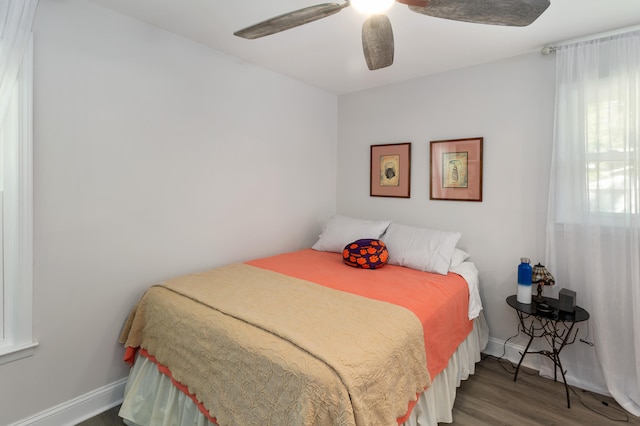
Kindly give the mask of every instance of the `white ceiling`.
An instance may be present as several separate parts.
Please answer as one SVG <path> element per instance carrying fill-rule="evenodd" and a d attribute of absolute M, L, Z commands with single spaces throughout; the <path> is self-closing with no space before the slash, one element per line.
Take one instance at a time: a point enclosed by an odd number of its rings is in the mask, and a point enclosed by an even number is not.
<path fill-rule="evenodd" d="M 551 0 L 551 5 L 540 18 L 528 27 L 506 27 L 465 23 L 430 17 L 412 12 L 404 4 L 396 3 L 387 14 L 392 24 L 395 42 L 394 64 L 387 68 L 369 72 L 363 56 L 361 42 L 361 26 L 365 18 L 352 7 L 345 8 L 339 13 L 308 24 L 256 40 L 246 40 L 233 35 L 234 31 L 286 12 L 331 0 L 173 0 L 88 0 L 94 3 L 194 40 L 217 50 L 337 94 L 343 94 L 422 76 L 539 50 L 544 45 L 638 25 L 640 21 L 640 0 Z"/>

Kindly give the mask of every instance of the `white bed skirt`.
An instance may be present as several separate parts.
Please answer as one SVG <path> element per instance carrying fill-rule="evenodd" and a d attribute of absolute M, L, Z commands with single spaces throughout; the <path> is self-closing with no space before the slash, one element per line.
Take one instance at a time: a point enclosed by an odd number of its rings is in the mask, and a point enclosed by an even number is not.
<path fill-rule="evenodd" d="M 169 378 L 160 372 L 155 364 L 142 356 L 138 356 L 131 370 L 125 390 L 124 400 L 119 414 L 127 425 L 134 426 L 215 426 L 200 411 L 192 399 L 174 386 Z M 409 418 L 402 426 L 435 426 L 439 423 L 449 423 L 453 422 L 452 413 L 457 387 L 475 371 L 475 364 L 480 361 L 481 353 L 487 345 L 489 332 L 482 311 L 474 322 L 474 329 L 461 344 L 450 359 L 446 368 L 435 377 L 431 387 L 422 393 Z"/>

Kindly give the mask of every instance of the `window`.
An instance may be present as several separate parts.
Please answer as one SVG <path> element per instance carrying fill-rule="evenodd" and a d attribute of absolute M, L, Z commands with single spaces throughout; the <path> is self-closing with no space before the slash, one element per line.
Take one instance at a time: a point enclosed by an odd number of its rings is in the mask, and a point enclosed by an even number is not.
<path fill-rule="evenodd" d="M 0 365 L 32 354 L 37 342 L 33 341 L 32 318 L 32 271 L 33 249 L 32 178 L 32 103 L 33 43 L 31 38 L 21 60 L 16 80 L 7 94 L 8 105 L 5 112 L 0 118 L 0 197 L 1 211 L 0 234 L 2 242 L 0 246 L 0 265 L 2 272 L 0 279 Z"/>
<path fill-rule="evenodd" d="M 629 107 L 627 98 L 633 92 L 624 87 L 620 87 L 620 79 L 606 77 L 593 82 L 586 92 L 587 99 L 586 108 L 586 157 L 589 210 L 592 213 L 618 213 L 639 214 L 636 196 L 640 183 L 637 169 L 638 157 L 633 135 L 628 134 L 634 130 L 632 124 L 637 118 L 627 116 L 635 109 Z"/>

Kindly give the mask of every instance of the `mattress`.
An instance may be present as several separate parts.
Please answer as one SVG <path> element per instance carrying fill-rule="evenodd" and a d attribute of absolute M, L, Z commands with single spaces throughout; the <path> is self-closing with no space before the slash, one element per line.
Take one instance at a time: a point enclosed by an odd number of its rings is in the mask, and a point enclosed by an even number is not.
<path fill-rule="evenodd" d="M 151 288 L 133 311 L 122 339 L 130 349 L 140 349 L 131 372 L 121 416 L 132 424 L 205 424 L 216 420 L 218 412 L 222 424 L 280 424 L 285 413 L 290 424 L 398 424 L 398 420 L 423 424 L 428 421 L 445 421 L 452 404 L 442 401 L 473 368 L 486 341 L 486 328 L 481 314 L 473 322 L 466 319 L 472 312 L 470 280 L 453 273 L 443 276 L 389 266 L 377 271 L 364 271 L 344 266 L 336 254 L 304 250 L 186 276 Z M 250 360 L 231 365 L 236 369 L 229 375 L 230 368 L 215 371 L 216 355 L 222 340 L 233 340 L 231 351 L 234 362 L 246 356 Z M 296 384 L 302 376 L 305 386 L 291 388 L 289 383 L 274 382 L 274 387 L 254 393 L 253 388 L 262 386 L 260 380 L 274 381 L 273 376 L 294 376 Z M 291 401 L 283 401 L 277 392 L 294 393 Z M 270 359 L 264 352 L 279 353 L 279 358 Z M 340 380 L 324 380 L 332 374 Z M 322 368 L 311 367 L 319 360 Z M 203 317 L 210 318 L 207 323 L 200 322 Z M 228 394 L 237 399 L 229 402 Z M 208 335 L 210 329 L 220 329 Z"/>

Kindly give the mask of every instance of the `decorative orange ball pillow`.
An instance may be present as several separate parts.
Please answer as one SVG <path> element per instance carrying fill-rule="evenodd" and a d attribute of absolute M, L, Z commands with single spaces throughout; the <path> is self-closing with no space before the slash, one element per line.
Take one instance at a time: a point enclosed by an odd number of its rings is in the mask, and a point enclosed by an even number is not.
<path fill-rule="evenodd" d="M 374 269 L 382 267 L 387 263 L 388 257 L 388 251 L 385 245 L 382 241 L 375 239 L 361 239 L 346 245 L 342 253 L 344 263 L 350 266 L 365 269 Z"/>

